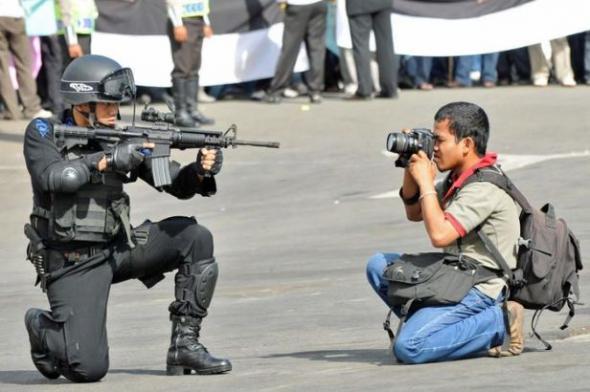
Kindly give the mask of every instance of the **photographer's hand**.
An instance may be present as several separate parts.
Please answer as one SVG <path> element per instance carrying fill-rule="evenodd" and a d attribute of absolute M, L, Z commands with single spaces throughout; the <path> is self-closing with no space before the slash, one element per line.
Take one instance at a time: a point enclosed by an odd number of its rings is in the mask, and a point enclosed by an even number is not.
<path fill-rule="evenodd" d="M 421 193 L 434 190 L 434 182 L 436 175 L 436 166 L 428 157 L 424 151 L 418 151 L 418 153 L 412 155 L 409 162 L 408 171 L 420 189 Z"/>

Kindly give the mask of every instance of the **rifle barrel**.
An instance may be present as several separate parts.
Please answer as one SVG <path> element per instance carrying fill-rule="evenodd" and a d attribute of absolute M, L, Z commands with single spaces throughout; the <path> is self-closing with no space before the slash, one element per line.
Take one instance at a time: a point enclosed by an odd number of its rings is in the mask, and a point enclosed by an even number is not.
<path fill-rule="evenodd" d="M 234 145 L 245 145 L 258 147 L 275 148 L 279 148 L 281 143 L 277 142 L 255 141 L 247 140 L 234 140 L 229 144 Z"/>

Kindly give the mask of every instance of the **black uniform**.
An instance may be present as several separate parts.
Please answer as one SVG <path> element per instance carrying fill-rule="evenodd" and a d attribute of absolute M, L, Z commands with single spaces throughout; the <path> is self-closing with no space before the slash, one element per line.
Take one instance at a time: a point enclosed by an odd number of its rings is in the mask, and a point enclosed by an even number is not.
<path fill-rule="evenodd" d="M 327 7 L 325 1 L 319 1 L 311 4 L 299 5 L 287 4 L 285 15 L 282 46 L 275 73 L 270 85 L 268 93 L 272 96 L 287 87 L 291 79 L 302 41 L 306 43 L 310 66 L 309 72 L 305 76 L 311 94 L 320 92 L 324 86 L 324 67 L 326 44 L 325 38 Z"/>
<path fill-rule="evenodd" d="M 370 62 L 369 39 L 371 30 L 374 30 L 376 45 L 376 50 L 381 90 L 381 95 L 385 97 L 397 97 L 397 90 L 398 66 L 394 51 L 391 22 L 392 0 L 346 0 L 347 13 L 349 20 L 353 51 L 358 80 L 357 95 L 361 97 L 370 97 L 373 91 L 370 70 Z"/>
<path fill-rule="evenodd" d="M 178 126 L 197 126 L 201 124 L 206 125 L 214 124 L 214 120 L 202 114 L 198 109 L 198 102 L 197 97 L 199 86 L 199 72 L 201 65 L 205 23 L 202 16 L 195 16 L 183 18 L 183 24 L 187 30 L 187 41 L 182 43 L 177 42 L 174 37 L 174 27 L 171 21 L 168 22 L 168 32 L 172 53 L 172 58 L 174 65 L 171 75 L 172 79 L 172 89 L 175 106 L 176 122 Z"/>
<path fill-rule="evenodd" d="M 163 273 L 178 270 L 175 277 L 175 299 L 169 306 L 171 317 L 195 319 L 199 320 L 206 315 L 217 278 L 217 265 L 213 256 L 213 239 L 208 230 L 189 217 L 172 217 L 159 222 L 146 221 L 136 228 L 129 226 L 129 200 L 122 187 L 129 178 L 140 178 L 152 184 L 146 161 L 128 177 L 118 173 L 98 173 L 84 163 L 101 157 L 103 146 L 95 145 L 60 149 L 53 138 L 53 125 L 45 120 L 35 119 L 28 126 L 25 134 L 24 155 L 31 178 L 34 195 L 34 205 L 31 222 L 47 248 L 44 257 L 48 274 L 46 284 L 51 311 L 43 312 L 36 327 L 47 357 L 57 364 L 57 371 L 38 368 L 49 378 L 58 377 L 60 373 L 72 381 L 93 381 L 102 378 L 108 370 L 108 348 L 106 330 L 106 308 L 111 284 L 135 278 L 142 280 L 148 289 L 163 278 Z M 210 196 L 216 192 L 215 179 L 209 176 L 201 183 L 197 181 L 197 169 L 194 163 L 181 168 L 177 162 L 170 162 L 173 183 L 164 190 L 180 199 L 188 199 L 195 195 Z M 55 176 L 69 170 L 78 170 L 84 174 L 84 166 L 88 172 L 88 181 L 73 192 L 66 180 L 56 180 Z M 37 355 L 33 346 L 33 360 Z M 71 124 L 72 118 L 65 118 Z"/>

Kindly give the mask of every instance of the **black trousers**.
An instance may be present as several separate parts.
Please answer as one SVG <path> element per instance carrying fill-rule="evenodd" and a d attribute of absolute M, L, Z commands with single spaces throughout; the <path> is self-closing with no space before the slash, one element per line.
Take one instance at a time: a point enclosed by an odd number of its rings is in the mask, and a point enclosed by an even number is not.
<path fill-rule="evenodd" d="M 284 21 L 284 30 L 281 51 L 273 79 L 269 89 L 269 93 L 274 93 L 287 87 L 291 79 L 299 50 L 302 42 L 305 42 L 310 64 L 310 68 L 305 77 L 310 92 L 318 92 L 324 89 L 324 67 L 326 48 L 325 36 L 326 28 L 327 7 L 324 1 L 307 5 L 288 5 Z"/>
<path fill-rule="evenodd" d="M 52 356 L 58 360 L 64 376 L 73 381 L 96 381 L 106 374 L 109 364 L 106 325 L 106 310 L 111 284 L 137 278 L 146 279 L 180 268 L 185 264 L 213 258 L 213 241 L 211 233 L 205 228 L 197 224 L 194 218 L 174 217 L 155 223 L 147 221 L 136 229 L 147 234 L 147 240 L 143 244 L 131 249 L 123 237 L 104 253 L 97 254 L 84 261 L 72 265 L 64 259 L 62 268 L 52 271 L 53 280 L 48 284 L 47 294 L 52 311 L 43 314 L 41 321 L 46 344 Z M 186 304 L 186 299 L 181 296 L 186 282 L 186 278 L 178 271 L 175 281 L 176 299 L 172 302 L 170 309 L 181 309 L 187 316 L 204 317 L 207 311 L 194 304 Z M 56 268 L 54 259 L 52 270 Z"/>
<path fill-rule="evenodd" d="M 56 35 L 50 36 L 42 36 L 40 40 L 41 46 L 42 67 L 37 77 L 37 87 L 38 93 L 42 100 L 45 107 L 49 108 L 56 115 L 63 112 L 64 108 L 63 98 L 60 93 L 60 83 L 62 74 L 64 69 L 64 65 L 62 51 L 62 47 L 60 43 L 60 38 Z"/>
<path fill-rule="evenodd" d="M 349 22 L 353 48 L 353 52 L 358 80 L 358 84 L 357 95 L 366 97 L 372 94 L 373 90 L 370 67 L 370 58 L 369 41 L 371 29 L 374 31 L 376 44 L 376 52 L 379 71 L 379 77 L 381 89 L 381 93 L 386 96 L 395 96 L 397 92 L 398 65 L 395 56 L 393 42 L 391 23 L 391 9 L 385 9 L 373 13 L 353 15 L 349 16 Z"/>
<path fill-rule="evenodd" d="M 531 74 L 530 62 L 527 48 L 519 48 L 506 51 L 500 53 L 497 65 L 498 77 L 499 80 L 512 82 L 519 81 L 530 82 Z"/>
<path fill-rule="evenodd" d="M 59 41 L 61 48 L 63 70 L 68 64 L 75 59 L 69 56 L 68 44 L 67 43 L 64 35 L 59 35 Z M 84 55 L 91 54 L 91 35 L 87 34 L 77 34 L 78 43 L 81 47 Z"/>
<path fill-rule="evenodd" d="M 204 35 L 204 22 L 202 17 L 183 18 L 183 23 L 187 29 L 188 38 L 186 42 L 179 43 L 174 39 L 173 26 L 169 20 L 168 25 L 168 33 L 171 45 L 172 53 L 172 58 L 174 67 L 170 76 L 174 79 L 198 79 L 201 62 L 201 57 Z"/>

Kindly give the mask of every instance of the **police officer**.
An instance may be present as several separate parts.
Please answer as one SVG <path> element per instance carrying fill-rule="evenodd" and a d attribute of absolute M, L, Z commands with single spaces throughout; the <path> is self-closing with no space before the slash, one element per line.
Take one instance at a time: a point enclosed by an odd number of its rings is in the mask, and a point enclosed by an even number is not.
<path fill-rule="evenodd" d="M 31 344 L 31 356 L 36 367 L 47 378 L 54 379 L 62 375 L 75 382 L 97 381 L 105 375 L 109 365 L 106 329 L 106 307 L 111 284 L 137 278 L 149 288 L 164 278 L 163 273 L 175 270 L 175 298 L 169 306 L 172 334 L 167 360 L 167 374 L 210 374 L 231 371 L 231 362 L 213 357 L 199 341 L 201 322 L 207 313 L 217 280 L 218 267 L 213 254 L 212 234 L 190 217 L 175 217 L 156 222 L 146 221 L 136 228 L 131 227 L 129 221 L 129 199 L 122 185 L 138 177 L 153 185 L 145 150 L 155 147 L 152 143 L 124 142 L 80 145 L 53 137 L 53 123 L 36 118 L 28 126 L 25 133 L 24 154 L 34 193 L 31 219 L 34 235 L 30 235 L 29 258 L 42 263 L 42 270 L 38 272 L 42 287 L 46 289 L 51 310 L 29 309 L 24 317 Z M 113 127 L 118 116 L 119 103 L 129 99 L 136 93 L 131 70 L 106 57 L 88 54 L 75 60 L 63 72 L 61 87 L 65 102 L 73 106 L 63 114 L 63 123 L 89 127 Z M 195 195 L 210 196 L 216 192 L 215 175 L 220 171 L 223 158 L 220 150 L 203 148 L 199 151 L 196 162 L 183 166 L 171 160 L 172 184 L 163 189 L 179 199 L 188 199 Z"/>
<path fill-rule="evenodd" d="M 213 124 L 214 120 L 201 113 L 197 108 L 197 95 L 199 87 L 199 71 L 201 64 L 201 53 L 204 37 L 213 34 L 207 18 L 209 11 L 209 0 L 167 0 L 168 13 L 169 19 L 168 29 L 174 67 L 171 74 L 172 80 L 172 89 L 175 107 L 175 125 L 188 127 Z"/>

